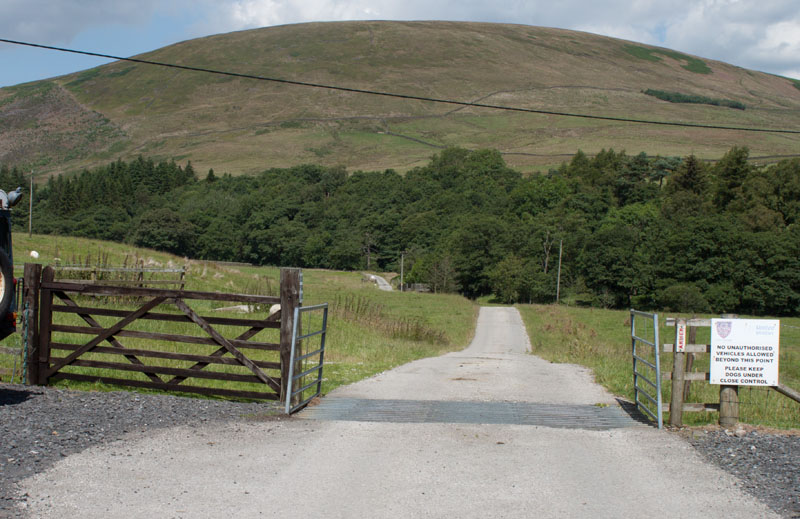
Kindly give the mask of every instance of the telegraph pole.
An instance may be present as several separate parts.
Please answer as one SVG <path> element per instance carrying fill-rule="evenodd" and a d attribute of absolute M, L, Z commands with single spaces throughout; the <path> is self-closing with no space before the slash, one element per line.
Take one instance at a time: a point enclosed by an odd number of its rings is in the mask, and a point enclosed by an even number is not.
<path fill-rule="evenodd" d="M 559 258 L 557 278 L 557 295 L 556 302 L 558 305 L 560 298 L 560 285 L 561 267 L 563 247 L 563 239 L 560 241 Z"/>
<path fill-rule="evenodd" d="M 404 257 L 405 251 L 401 251 L 401 270 L 400 277 L 401 275 L 400 284 L 400 291 L 403 292 L 404 290 Z"/>
<path fill-rule="evenodd" d="M 33 194 L 33 190 L 34 186 L 33 175 L 34 177 L 33 171 L 31 171 L 30 178 L 30 182 L 29 205 L 29 239 L 32 235 L 32 214 Z"/>

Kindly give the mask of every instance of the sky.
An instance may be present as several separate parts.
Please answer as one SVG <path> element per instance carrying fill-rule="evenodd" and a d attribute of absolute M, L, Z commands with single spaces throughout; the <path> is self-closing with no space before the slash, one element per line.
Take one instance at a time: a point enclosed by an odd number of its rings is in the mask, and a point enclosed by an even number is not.
<path fill-rule="evenodd" d="M 797 0 L 584 0 L 384 0 L 0 0 L 0 38 L 63 47 L 118 56 L 130 57 L 174 43 L 203 36 L 259 27 L 317 21 L 366 20 L 443 20 L 511 23 L 579 30 L 663 47 L 756 70 L 800 79 L 800 5 Z M 53 77 L 93 67 L 110 61 L 0 43 L 0 87 Z"/>

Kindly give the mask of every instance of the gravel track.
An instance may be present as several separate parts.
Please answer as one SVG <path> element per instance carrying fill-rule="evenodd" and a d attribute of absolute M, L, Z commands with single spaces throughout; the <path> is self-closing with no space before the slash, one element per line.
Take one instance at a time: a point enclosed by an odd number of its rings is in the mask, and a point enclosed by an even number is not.
<path fill-rule="evenodd" d="M 282 417 L 277 404 L 243 403 L 128 392 L 89 392 L 0 384 L 0 517 L 25 518 L 34 516 L 37 492 L 60 505 L 59 488 L 26 486 L 32 497 L 20 493 L 18 482 L 57 465 L 49 476 L 62 471 L 55 479 L 62 487 L 80 488 L 70 494 L 75 509 L 81 511 L 85 478 L 94 480 L 96 497 L 101 497 L 115 480 L 118 490 L 127 488 L 130 474 L 150 474 L 150 469 L 161 469 L 160 484 L 170 485 L 177 463 L 164 459 L 164 466 L 126 451 L 130 443 L 155 456 L 168 454 L 182 461 L 190 451 L 206 467 L 213 467 L 225 491 L 240 486 L 227 480 L 241 471 L 257 478 L 239 484 L 285 483 L 295 490 L 298 473 L 307 474 L 306 461 L 320 462 L 316 454 L 304 453 L 307 440 L 334 456 L 321 470 L 342 471 L 338 477 L 350 476 L 370 467 L 392 467 L 391 474 L 379 471 L 362 485 L 362 492 L 374 491 L 368 506 L 383 506 L 389 497 L 402 498 L 389 503 L 408 511 L 426 504 L 414 493 L 414 502 L 405 502 L 404 486 L 441 491 L 438 500 L 446 501 L 449 493 L 489 493 L 479 499 L 493 499 L 501 490 L 507 494 L 509 516 L 567 499 L 569 506 L 554 515 L 583 515 L 576 498 L 596 497 L 595 510 L 605 517 L 624 515 L 619 498 L 583 492 L 585 486 L 599 483 L 591 470 L 591 463 L 630 465 L 636 460 L 651 471 L 672 474 L 658 488 L 703 488 L 706 498 L 697 501 L 708 516 L 738 516 L 708 497 L 727 495 L 744 510 L 756 503 L 727 487 L 740 487 L 785 518 L 800 518 L 800 435 L 761 431 L 682 430 L 676 433 L 660 432 L 644 426 L 602 432 L 515 426 L 380 424 L 329 422 Z M 572 393 L 591 403 L 604 402 L 604 392 L 597 386 L 582 383 L 591 376 L 578 366 L 551 364 L 525 354 L 524 327 L 514 311 L 482 309 L 475 341 L 466 351 L 416 362 L 333 392 L 342 397 L 396 398 L 398 390 L 407 398 L 468 396 L 471 401 L 496 401 L 494 387 L 504 398 L 569 404 L 562 399 Z M 635 482 L 621 475 L 619 468 L 606 470 L 609 483 L 594 490 L 603 493 Z M 737 479 L 721 484 L 707 464 L 688 460 L 696 457 L 689 446 Z M 226 507 L 228 494 L 239 504 L 261 509 L 258 499 L 222 492 L 214 505 Z M 285 421 L 273 433 L 252 422 L 243 433 L 238 430 L 245 421 Z M 512 491 L 495 484 L 516 469 L 522 472 L 507 481 L 523 487 Z M 223 431 L 228 441 L 212 444 L 204 435 L 206 431 Z M 147 489 L 156 498 L 181 496 L 176 489 Z M 401 459 L 379 462 L 380 457 L 410 447 Z M 379 486 L 382 476 L 406 474 L 386 487 Z M 90 456 L 69 456 L 95 446 L 107 446 Z M 124 456 L 114 467 L 107 466 L 107 455 Z M 342 496 L 336 480 L 328 490 L 332 497 Z M 290 465 L 280 465 L 281 456 L 297 456 Z M 129 495 L 131 503 L 160 506 Z M 469 479 L 476 466 L 485 477 Z M 753 506 L 759 517 L 767 512 L 763 505 Z M 263 472 L 264 467 L 282 471 L 274 476 Z M 171 452 L 170 435 L 180 440 Z M 680 472 L 694 483 L 673 477 Z M 475 460 L 486 460 L 486 466 L 472 465 Z M 133 472 L 115 470 L 120 463 Z M 53 518 L 64 510 L 49 510 Z M 274 449 L 260 449 L 261 444 L 273 445 Z M 293 508 L 299 502 L 289 495 Z"/>
<path fill-rule="evenodd" d="M 286 418 L 274 415 L 281 410 L 275 403 L 245 403 L 130 392 L 93 392 L 66 390 L 46 387 L 0 384 L 0 509 L 0 517 L 25 518 L 26 495 L 19 495 L 16 484 L 23 479 L 46 470 L 63 458 L 92 446 L 148 434 L 158 429 L 184 425 L 201 426 L 215 422 L 251 420 L 281 420 Z"/>
<path fill-rule="evenodd" d="M 227 422 L 247 420 L 287 420 L 271 414 L 278 410 L 275 404 L 239 403 L 162 395 L 122 392 L 88 392 L 5 384 L 0 384 L 0 474 L 0 517 L 25 518 L 25 496 L 17 494 L 16 483 L 25 478 L 45 470 L 64 457 L 95 445 L 138 436 L 157 429 L 183 425 L 202 425 L 214 422 Z M 743 488 L 785 518 L 800 518 L 800 435 L 751 431 L 745 434 L 719 430 L 701 431 L 695 430 L 688 434 L 687 441 L 707 459 L 739 479 Z"/>

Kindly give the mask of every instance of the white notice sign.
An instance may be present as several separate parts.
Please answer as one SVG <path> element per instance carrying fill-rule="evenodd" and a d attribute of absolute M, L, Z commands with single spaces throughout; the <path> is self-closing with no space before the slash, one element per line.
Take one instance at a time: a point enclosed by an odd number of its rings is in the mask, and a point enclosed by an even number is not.
<path fill-rule="evenodd" d="M 780 320 L 746 319 L 711 319 L 711 347 L 710 384 L 772 386 L 778 385 L 779 344 Z"/>

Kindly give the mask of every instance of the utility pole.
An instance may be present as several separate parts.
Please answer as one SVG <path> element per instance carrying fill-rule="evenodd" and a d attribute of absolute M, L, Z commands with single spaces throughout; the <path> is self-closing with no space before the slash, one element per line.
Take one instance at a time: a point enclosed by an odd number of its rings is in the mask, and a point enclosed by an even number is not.
<path fill-rule="evenodd" d="M 33 177 L 33 171 L 31 171 L 30 178 L 30 182 L 29 205 L 29 239 L 32 235 L 32 215 L 33 193 L 34 184 Z"/>
<path fill-rule="evenodd" d="M 563 239 L 560 240 L 559 258 L 557 278 L 557 293 L 556 302 L 558 305 L 560 298 L 560 285 L 561 267 L 563 247 Z"/>
<path fill-rule="evenodd" d="M 401 252 L 401 271 L 400 276 L 401 274 L 400 285 L 400 291 L 403 292 L 404 274 L 404 257 L 405 251 Z"/>

